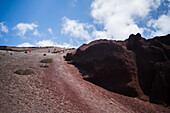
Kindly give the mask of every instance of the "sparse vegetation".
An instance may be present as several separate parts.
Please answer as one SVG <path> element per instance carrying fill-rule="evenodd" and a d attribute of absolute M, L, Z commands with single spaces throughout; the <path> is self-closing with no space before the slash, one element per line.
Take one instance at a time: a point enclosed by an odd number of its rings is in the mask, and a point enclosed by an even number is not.
<path fill-rule="evenodd" d="M 40 67 L 43 68 L 48 68 L 49 66 L 47 64 L 43 65 L 45 64 L 41 64 Z"/>
<path fill-rule="evenodd" d="M 52 63 L 54 61 L 50 58 L 45 58 L 40 61 L 42 63 Z"/>
<path fill-rule="evenodd" d="M 35 73 L 33 69 L 27 68 L 29 69 L 18 69 L 15 71 L 13 72 L 19 75 L 30 75 Z"/>
<path fill-rule="evenodd" d="M 5 54 L 1 54 L 3 56 L 7 56 Z"/>

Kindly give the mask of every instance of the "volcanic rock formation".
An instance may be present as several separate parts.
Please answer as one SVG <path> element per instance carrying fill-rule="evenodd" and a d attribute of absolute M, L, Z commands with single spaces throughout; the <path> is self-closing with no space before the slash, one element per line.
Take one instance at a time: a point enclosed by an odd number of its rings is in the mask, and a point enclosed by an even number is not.
<path fill-rule="evenodd" d="M 148 96 L 150 102 L 152 102 L 166 105 L 170 105 L 170 61 L 169 63 L 170 57 L 170 34 L 166 36 L 158 37 L 152 39 L 146 40 L 144 37 L 143 39 L 139 33 L 135 35 L 130 35 L 128 39 L 124 41 L 102 40 L 97 40 L 92 42 L 88 44 L 84 44 L 77 49 L 77 50 L 72 53 L 68 53 L 64 59 L 75 65 L 80 71 L 83 75 L 85 79 L 111 91 L 119 93 L 125 95 L 133 97 L 137 97 Z"/>

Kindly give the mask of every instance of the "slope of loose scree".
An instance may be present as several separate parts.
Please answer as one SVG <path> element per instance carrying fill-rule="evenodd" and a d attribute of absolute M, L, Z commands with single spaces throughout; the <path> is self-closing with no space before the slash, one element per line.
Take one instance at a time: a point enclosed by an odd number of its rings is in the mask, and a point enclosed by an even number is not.
<path fill-rule="evenodd" d="M 130 35 L 128 39 L 124 41 L 101 40 L 97 40 L 92 42 L 88 44 L 84 44 L 75 51 L 66 55 L 65 60 L 75 65 L 83 75 L 85 79 L 111 91 L 119 93 L 125 95 L 133 97 L 138 97 L 146 100 L 148 96 L 150 102 L 166 105 L 170 105 L 170 61 L 169 63 L 170 57 L 170 35 L 160 37 L 156 37 L 152 39 L 147 40 L 141 37 L 139 33 L 135 35 Z"/>
<path fill-rule="evenodd" d="M 34 113 L 70 113 L 124 113 L 157 113 L 162 112 L 169 113 L 170 111 L 167 107 L 165 107 L 140 100 L 136 98 L 132 98 L 109 91 L 96 85 L 82 79 L 81 73 L 79 71 L 74 65 L 71 65 L 64 61 L 63 56 L 68 52 L 72 52 L 73 50 L 68 49 L 63 53 L 48 53 L 48 48 L 45 47 L 41 48 L 32 48 L 32 52 L 24 53 L 31 48 L 20 48 L 7 47 L 13 50 L 5 50 L 0 48 L 0 56 L 3 59 L 0 59 L 0 112 L 5 113 L 25 113 L 29 112 Z M 135 75 L 137 70 L 135 68 L 134 71 L 129 73 L 134 75 L 129 75 L 130 79 L 124 81 L 131 87 L 135 88 L 134 89 L 133 93 L 140 95 L 143 94 L 137 90 L 140 90 L 140 86 L 134 82 L 132 82 L 129 80 L 137 79 Z M 133 63 L 125 71 L 129 70 L 131 68 L 135 67 L 136 63 L 126 59 L 131 57 L 129 56 L 123 58 Z M 40 60 L 47 59 L 52 59 L 52 63 L 41 63 Z M 160 63 L 158 63 L 155 69 L 166 66 Z M 59 51 L 62 48 L 52 47 L 51 50 Z M 30 69 L 35 73 L 30 73 L 26 75 L 23 73 L 27 72 L 31 72 L 27 70 Z M 159 74 L 154 84 L 156 84 L 160 77 L 162 73 Z M 134 57 L 134 53 L 129 51 L 127 52 Z M 19 69 L 19 73 L 14 73 Z M 126 66 L 130 64 L 127 64 L 121 63 Z M 22 49 L 22 51 L 18 51 L 18 49 Z M 153 91 L 157 90 L 157 86 Z M 124 47 L 127 44 L 123 43 Z M 88 73 L 84 74 L 88 76 Z M 119 44 L 123 42 L 118 42 Z M 135 86 L 131 86 L 134 84 Z M 121 85 L 125 86 L 124 84 Z M 46 56 L 43 55 L 46 54 Z"/>

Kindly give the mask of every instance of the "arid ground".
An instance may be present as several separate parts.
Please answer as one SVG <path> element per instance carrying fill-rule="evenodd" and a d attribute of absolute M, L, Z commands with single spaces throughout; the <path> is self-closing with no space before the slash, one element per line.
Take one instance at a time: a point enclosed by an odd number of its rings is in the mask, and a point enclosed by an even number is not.
<path fill-rule="evenodd" d="M 110 113 L 125 112 L 134 113 L 139 112 L 143 113 L 170 112 L 170 109 L 161 105 L 157 105 L 134 98 L 125 96 L 112 92 L 106 90 L 96 85 L 82 79 L 81 73 L 79 71 L 74 65 L 69 64 L 65 61 L 63 57 L 67 52 L 71 52 L 73 50 L 68 50 L 63 53 L 48 53 L 48 48 L 33 48 L 31 53 L 26 53 L 24 52 L 0 50 L 0 113 L 7 113 L 32 112 L 37 113 L 52 112 L 50 113 L 59 112 L 67 112 L 76 113 L 80 112 L 87 113 Z M 39 62 L 45 58 L 52 59 L 52 63 L 45 63 Z M 17 74 L 18 70 L 27 71 Z M 16 49 L 22 49 L 20 48 L 13 48 Z M 49 48 L 52 50 L 55 48 Z"/>

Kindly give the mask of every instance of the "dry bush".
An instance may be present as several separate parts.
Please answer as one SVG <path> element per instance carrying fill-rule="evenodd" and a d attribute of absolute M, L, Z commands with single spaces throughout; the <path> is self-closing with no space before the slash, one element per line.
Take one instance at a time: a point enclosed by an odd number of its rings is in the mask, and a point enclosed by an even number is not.
<path fill-rule="evenodd" d="M 45 58 L 40 61 L 42 63 L 52 63 L 54 61 L 50 58 Z"/>
<path fill-rule="evenodd" d="M 0 58 L 1 59 L 2 59 L 1 55 Z"/>
<path fill-rule="evenodd" d="M 0 55 L 5 56 L 7 55 L 2 53 L 2 54 Z"/>
<path fill-rule="evenodd" d="M 49 66 L 45 64 L 46 65 L 42 64 L 39 66 L 42 68 L 48 68 Z"/>
<path fill-rule="evenodd" d="M 19 75 L 30 75 L 35 73 L 33 69 L 27 68 L 29 69 L 17 69 L 14 73 L 18 74 Z"/>

